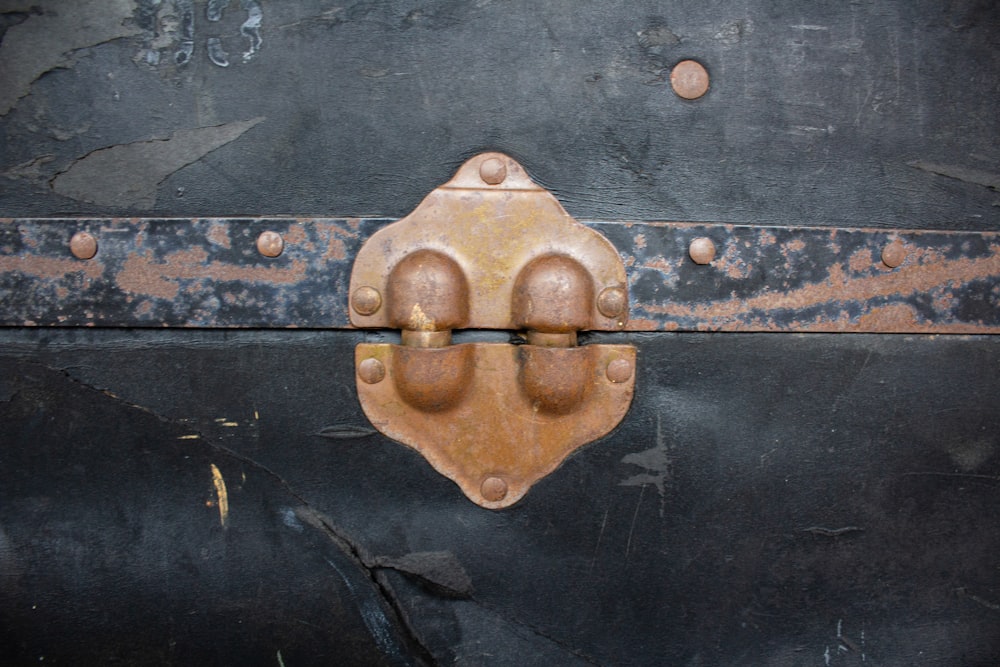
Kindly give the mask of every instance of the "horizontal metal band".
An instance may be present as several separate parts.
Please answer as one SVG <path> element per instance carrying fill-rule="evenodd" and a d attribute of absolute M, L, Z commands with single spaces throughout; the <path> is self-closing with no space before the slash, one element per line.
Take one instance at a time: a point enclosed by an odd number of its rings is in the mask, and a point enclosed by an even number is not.
<path fill-rule="evenodd" d="M 993 233 L 770 227 L 677 223 L 585 222 L 613 242 L 625 262 L 629 277 L 630 317 L 626 330 L 926 333 L 1000 333 L 1000 235 Z M 205 327 L 244 328 L 349 328 L 347 293 L 352 260 L 365 240 L 390 220 L 374 219 L 215 218 L 211 219 L 0 219 L 0 326 Z M 87 232 L 98 242 L 92 259 L 78 259 L 69 246 L 76 232 Z M 268 258 L 257 249 L 258 238 L 265 230 L 279 233 L 284 244 L 280 255 Z M 700 238 L 711 239 L 715 257 L 691 260 L 691 242 Z"/>

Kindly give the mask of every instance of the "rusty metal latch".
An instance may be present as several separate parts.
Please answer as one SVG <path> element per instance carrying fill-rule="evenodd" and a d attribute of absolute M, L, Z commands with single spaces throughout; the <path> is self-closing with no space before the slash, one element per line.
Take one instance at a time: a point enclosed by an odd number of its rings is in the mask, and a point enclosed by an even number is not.
<path fill-rule="evenodd" d="M 540 479 L 556 469 L 571 452 L 614 429 L 628 410 L 634 391 L 635 348 L 629 345 L 576 345 L 579 330 L 624 330 L 629 313 L 625 267 L 613 245 L 599 233 L 575 221 L 549 192 L 535 184 L 515 160 L 497 153 L 486 153 L 467 160 L 451 181 L 432 191 L 410 215 L 378 231 L 362 247 L 353 266 L 350 284 L 350 322 L 357 327 L 401 329 L 401 345 L 361 343 L 355 351 L 358 394 L 364 412 L 378 431 L 419 451 L 437 471 L 456 482 L 471 501 L 493 510 L 513 505 Z M 524 344 L 486 343 L 451 344 L 453 329 L 513 330 L 522 334 Z"/>

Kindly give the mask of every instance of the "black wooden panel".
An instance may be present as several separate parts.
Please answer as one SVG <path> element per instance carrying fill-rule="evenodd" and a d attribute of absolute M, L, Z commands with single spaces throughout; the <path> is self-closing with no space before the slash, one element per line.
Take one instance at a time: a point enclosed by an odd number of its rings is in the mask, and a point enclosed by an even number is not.
<path fill-rule="evenodd" d="M 888 0 L 842 3 L 595 0 L 370 1 L 249 2 L 261 10 L 259 51 L 239 31 L 249 15 L 232 1 L 218 22 L 208 21 L 205 3 L 89 2 L 8 2 L 1 26 L 0 72 L 13 107 L 0 118 L 0 211 L 4 215 L 359 215 L 402 216 L 472 154 L 491 148 L 510 153 L 581 218 L 682 220 L 785 224 L 995 229 L 1000 217 L 997 201 L 1000 16 L 990 0 Z M 703 61 L 712 76 L 708 96 L 690 103 L 675 96 L 667 83 L 671 66 L 686 57 Z M 184 31 L 172 30 L 193 4 L 191 54 L 182 56 Z M 211 39 L 229 54 L 226 68 L 213 63 Z"/>
<path fill-rule="evenodd" d="M 618 431 L 578 452 L 511 510 L 493 512 L 476 507 L 413 452 L 370 431 L 350 387 L 352 348 L 364 333 L 313 332 L 6 330 L 4 337 L 3 525 L 7 645 L 69 652 L 86 642 L 95 655 L 129 655 L 176 640 L 176 651 L 208 641 L 205 626 L 185 615 L 216 619 L 211 641 L 266 663 L 284 646 L 318 645 L 316 656 L 372 633 L 364 624 L 365 600 L 381 598 L 387 619 L 395 606 L 433 659 L 444 664 L 825 664 L 919 664 L 988 665 L 999 655 L 1000 573 L 995 566 L 1000 537 L 991 520 L 1000 482 L 999 363 L 995 338 L 745 334 L 635 335 L 640 360 L 635 404 Z M 230 486 L 230 526 L 221 529 L 209 467 L 214 461 Z M 377 634 L 349 649 L 371 657 L 382 641 Z M 46 594 L 48 626 L 35 623 L 38 591 Z M 339 632 L 294 631 L 298 619 Z M 53 637 L 45 627 L 69 628 Z"/>

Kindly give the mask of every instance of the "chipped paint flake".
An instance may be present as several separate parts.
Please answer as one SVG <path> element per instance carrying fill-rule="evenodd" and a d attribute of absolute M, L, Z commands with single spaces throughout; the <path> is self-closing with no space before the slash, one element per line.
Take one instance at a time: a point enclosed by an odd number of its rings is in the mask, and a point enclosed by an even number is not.
<path fill-rule="evenodd" d="M 217 496 L 217 504 L 220 516 L 220 524 L 224 529 L 227 524 L 229 513 L 229 507 L 228 494 L 225 482 L 220 470 L 215 464 L 210 464 L 213 481 Z"/>
<path fill-rule="evenodd" d="M 217 126 L 177 130 L 167 140 L 148 140 L 118 145 L 94 151 L 78 159 L 51 181 L 51 187 L 56 193 L 77 200 L 105 206 L 124 207 L 147 210 L 155 205 L 158 185 L 175 172 L 236 139 L 265 119 L 259 116 L 249 120 L 232 122 Z"/>
<path fill-rule="evenodd" d="M 32 83 L 45 73 L 53 69 L 71 66 L 71 55 L 75 51 L 116 39 L 140 34 L 142 30 L 131 21 L 134 7 L 130 0 L 75 0 L 59 3 L 58 10 L 31 15 L 26 21 L 8 28 L 0 45 L 0 109 L 0 116 L 7 114 L 30 90 Z"/>

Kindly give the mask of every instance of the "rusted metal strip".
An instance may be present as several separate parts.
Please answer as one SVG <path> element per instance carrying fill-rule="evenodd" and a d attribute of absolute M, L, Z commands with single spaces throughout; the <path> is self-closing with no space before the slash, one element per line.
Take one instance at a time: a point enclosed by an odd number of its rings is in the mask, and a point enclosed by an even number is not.
<path fill-rule="evenodd" d="M 1000 235 L 994 233 L 767 227 L 680 223 L 588 222 L 614 244 L 625 261 L 632 303 L 626 330 L 925 333 L 1000 334 Z M 285 218 L 146 220 L 142 219 L 0 220 L 0 326 L 34 326 L 348 328 L 348 289 L 351 264 L 364 240 L 390 221 L 379 219 Z M 95 238 L 98 248 L 92 259 L 79 259 L 71 250 L 71 237 L 82 230 Z M 710 238 L 716 254 L 707 264 L 697 264 L 688 253 L 692 240 Z M 257 241 L 265 230 L 280 234 L 283 245 L 278 256 L 268 258 L 275 246 Z"/>
<path fill-rule="evenodd" d="M 631 309 L 628 330 L 783 332 L 845 332 L 963 334 L 1000 333 L 1000 235 L 992 233 L 819 228 L 759 227 L 678 223 L 592 224 L 613 242 L 625 259 L 632 294 L 637 295 Z M 700 266 L 688 254 L 695 239 L 710 239 L 716 248 L 715 259 Z"/>

